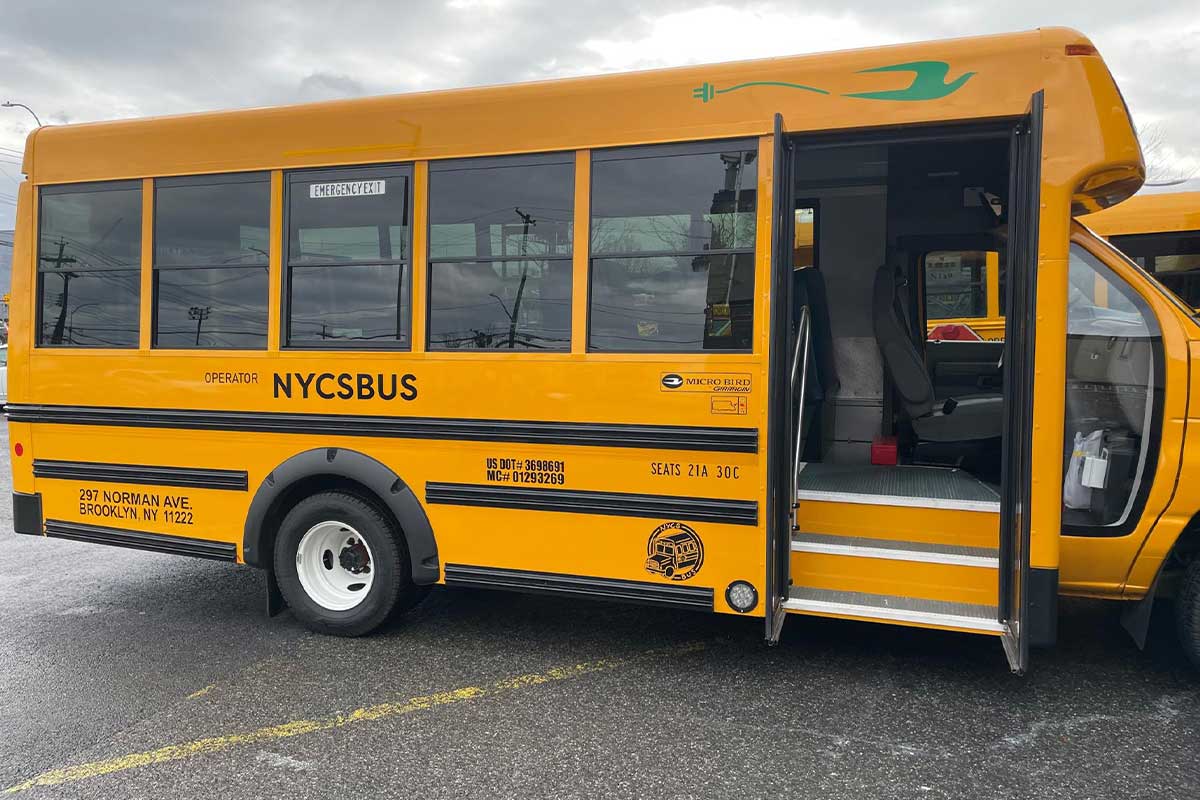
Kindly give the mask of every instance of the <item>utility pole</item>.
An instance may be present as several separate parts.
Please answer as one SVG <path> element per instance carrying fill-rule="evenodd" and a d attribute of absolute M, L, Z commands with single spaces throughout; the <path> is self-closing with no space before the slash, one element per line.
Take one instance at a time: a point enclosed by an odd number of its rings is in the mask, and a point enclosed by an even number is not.
<path fill-rule="evenodd" d="M 530 226 L 535 226 L 537 222 L 531 215 L 523 212 L 517 207 L 513 210 L 523 221 L 523 232 L 521 244 L 521 273 L 520 280 L 514 301 L 512 313 L 510 319 L 508 342 L 509 349 L 515 349 L 515 341 L 521 301 L 527 278 L 528 263 L 525 259 L 527 255 L 527 243 Z"/>
<path fill-rule="evenodd" d="M 199 346 L 200 342 L 201 328 L 204 321 L 208 319 L 211 313 L 211 306 L 202 307 L 196 306 L 191 306 L 188 312 L 189 319 L 197 321 L 196 332 L 195 345 Z"/>
<path fill-rule="evenodd" d="M 63 279 L 63 290 L 61 294 L 61 309 L 50 339 L 50 344 L 61 344 L 67 316 L 69 280 L 77 276 L 73 272 L 66 271 L 53 273 L 60 275 Z M 67 245 L 66 240 L 60 236 L 57 256 L 42 256 L 41 260 L 53 264 L 56 270 L 62 269 L 63 265 L 76 263 L 76 258 L 63 256 Z"/>

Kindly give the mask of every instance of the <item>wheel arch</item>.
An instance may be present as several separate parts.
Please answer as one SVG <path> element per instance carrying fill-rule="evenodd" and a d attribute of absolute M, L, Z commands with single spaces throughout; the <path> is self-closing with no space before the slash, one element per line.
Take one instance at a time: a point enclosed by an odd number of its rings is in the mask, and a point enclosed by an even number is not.
<path fill-rule="evenodd" d="M 345 448 L 315 448 L 292 456 L 270 472 L 260 484 L 249 507 L 244 526 L 242 554 L 246 564 L 271 571 L 274 541 L 284 515 L 295 502 L 318 491 L 341 489 L 364 494 L 390 516 L 401 532 L 408 552 L 413 582 L 419 585 L 435 584 L 440 576 L 440 565 L 434 532 L 422 505 L 406 482 L 387 465 L 363 453 Z"/>
<path fill-rule="evenodd" d="M 1143 597 L 1128 603 L 1122 614 L 1122 625 L 1132 637 L 1139 648 L 1144 648 L 1155 602 L 1161 599 L 1172 599 L 1176 596 L 1180 582 L 1189 565 L 1200 556 L 1200 511 L 1197 511 L 1190 519 L 1174 540 L 1156 571 L 1150 586 Z"/>

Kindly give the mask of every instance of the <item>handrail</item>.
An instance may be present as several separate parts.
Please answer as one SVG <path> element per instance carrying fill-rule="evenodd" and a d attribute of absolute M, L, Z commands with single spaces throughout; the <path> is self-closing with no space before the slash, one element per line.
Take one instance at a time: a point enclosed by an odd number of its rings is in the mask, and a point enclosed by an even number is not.
<path fill-rule="evenodd" d="M 797 337 L 792 359 L 790 382 L 791 396 L 798 399 L 795 426 L 795 436 L 790 484 L 791 488 L 789 502 L 793 507 L 796 501 L 802 439 L 809 356 L 811 348 L 810 324 L 810 308 L 806 305 L 801 308 L 798 326 Z M 795 514 L 793 510 L 793 528 L 796 523 Z M 797 393 L 797 380 L 799 380 L 799 392 Z"/>

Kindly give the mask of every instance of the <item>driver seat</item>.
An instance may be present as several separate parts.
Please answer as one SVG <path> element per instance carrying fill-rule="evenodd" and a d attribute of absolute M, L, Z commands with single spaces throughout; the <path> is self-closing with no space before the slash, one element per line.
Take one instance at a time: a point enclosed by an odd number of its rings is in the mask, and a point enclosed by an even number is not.
<path fill-rule="evenodd" d="M 999 394 L 975 394 L 952 398 L 937 398 L 922 356 L 913 341 L 900 304 L 894 270 L 885 264 L 877 270 L 874 281 L 872 303 L 874 334 L 884 363 L 891 377 L 918 440 L 941 443 L 976 442 L 1001 437 L 1003 423 L 1003 396 Z"/>

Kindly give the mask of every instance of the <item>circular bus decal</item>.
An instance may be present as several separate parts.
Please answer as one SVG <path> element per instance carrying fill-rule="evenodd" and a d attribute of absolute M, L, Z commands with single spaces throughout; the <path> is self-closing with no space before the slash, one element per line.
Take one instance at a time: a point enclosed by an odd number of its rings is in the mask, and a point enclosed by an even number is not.
<path fill-rule="evenodd" d="M 657 527 L 650 536 L 647 545 L 646 570 L 650 573 L 664 576 L 674 581 L 684 581 L 694 576 L 702 568 L 704 557 L 704 549 L 702 540 L 692 528 L 680 522 L 668 522 Z"/>

